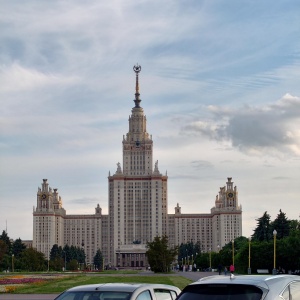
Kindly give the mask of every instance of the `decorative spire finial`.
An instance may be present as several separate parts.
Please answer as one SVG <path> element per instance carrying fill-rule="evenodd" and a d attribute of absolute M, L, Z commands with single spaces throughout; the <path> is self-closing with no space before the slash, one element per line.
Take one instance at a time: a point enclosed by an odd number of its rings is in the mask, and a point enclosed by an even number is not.
<path fill-rule="evenodd" d="M 140 107 L 140 102 L 141 102 L 139 90 L 139 80 L 138 75 L 141 70 L 141 66 L 137 63 L 133 68 L 133 69 L 136 74 L 136 89 L 135 98 L 134 103 L 135 101 L 135 107 Z"/>

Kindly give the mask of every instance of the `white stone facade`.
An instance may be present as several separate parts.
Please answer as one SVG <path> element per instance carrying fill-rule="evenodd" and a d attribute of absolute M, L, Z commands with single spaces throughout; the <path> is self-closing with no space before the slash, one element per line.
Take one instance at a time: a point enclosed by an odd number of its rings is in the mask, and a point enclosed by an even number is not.
<path fill-rule="evenodd" d="M 227 185 L 221 188 L 210 213 L 202 214 L 182 214 L 179 204 L 175 207 L 175 214 L 168 214 L 168 176 L 160 173 L 157 160 L 153 165 L 153 141 L 146 129 L 147 121 L 142 107 L 140 107 L 139 78 L 140 67 L 135 65 L 136 80 L 135 107 L 133 107 L 129 119 L 129 131 L 123 138 L 123 171 L 121 164 L 117 163 L 116 173 L 108 175 L 108 215 L 103 215 L 99 204 L 95 209 L 95 214 L 87 215 L 67 215 L 65 210 L 62 206 L 62 201 L 56 189 L 52 190 L 49 186 L 47 179 L 43 180 L 42 187 L 37 190 L 37 206 L 33 212 L 33 247 L 42 252 L 48 257 L 52 247 L 55 243 L 62 247 L 66 244 L 83 247 L 86 254 L 86 262 L 92 262 L 97 249 L 101 250 L 105 259 L 105 263 L 122 267 L 147 267 L 147 261 L 145 255 L 147 242 L 153 240 L 155 236 L 168 235 L 170 245 L 178 245 L 192 241 L 200 243 L 203 251 L 216 251 L 233 239 L 242 235 L 242 211 L 238 203 L 238 195 L 237 188 L 233 186 L 232 178 L 228 178 Z"/>

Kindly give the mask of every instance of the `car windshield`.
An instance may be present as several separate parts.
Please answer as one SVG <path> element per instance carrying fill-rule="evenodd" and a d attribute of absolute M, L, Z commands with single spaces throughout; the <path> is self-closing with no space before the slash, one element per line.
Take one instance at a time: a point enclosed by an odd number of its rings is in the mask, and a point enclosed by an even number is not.
<path fill-rule="evenodd" d="M 254 300 L 260 300 L 263 293 L 263 291 L 257 287 L 249 285 L 225 284 L 203 284 L 199 285 L 191 285 L 185 288 L 183 292 L 178 299 L 183 300 L 203 300 L 201 299 L 210 300 Z"/>
<path fill-rule="evenodd" d="M 105 291 L 106 292 L 99 291 L 93 290 L 95 291 L 67 291 L 62 294 L 54 300 L 126 300 L 130 298 L 131 293 L 127 292 L 123 292 Z"/>

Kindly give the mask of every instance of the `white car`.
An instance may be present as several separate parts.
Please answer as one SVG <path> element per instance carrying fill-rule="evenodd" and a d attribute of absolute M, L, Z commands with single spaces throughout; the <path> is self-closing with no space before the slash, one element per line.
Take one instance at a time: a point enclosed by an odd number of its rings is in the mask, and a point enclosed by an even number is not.
<path fill-rule="evenodd" d="M 218 276 L 211 276 L 205 277 L 185 287 L 177 299 L 178 300 L 239 300 L 300 300 L 300 277 L 295 275 L 245 275 L 237 276 L 233 275 L 227 276 L 220 275 Z"/>
<path fill-rule="evenodd" d="M 162 284 L 145 284 L 115 283 L 108 283 L 104 284 L 83 285 L 71 288 L 65 291 L 53 300 L 175 300 L 178 295 L 180 294 L 181 290 L 174 286 Z"/>

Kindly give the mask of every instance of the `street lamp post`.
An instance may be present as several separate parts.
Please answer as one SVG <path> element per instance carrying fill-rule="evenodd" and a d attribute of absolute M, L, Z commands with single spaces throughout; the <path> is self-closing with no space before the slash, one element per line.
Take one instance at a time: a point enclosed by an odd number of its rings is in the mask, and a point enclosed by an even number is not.
<path fill-rule="evenodd" d="M 273 234 L 274 238 L 274 266 L 272 274 L 275 275 L 277 274 L 276 265 L 276 240 L 277 232 L 274 228 Z"/>
<path fill-rule="evenodd" d="M 12 272 L 14 272 L 14 254 L 12 254 Z"/>
<path fill-rule="evenodd" d="M 249 242 L 249 248 L 248 263 L 248 274 L 251 274 L 251 266 L 250 262 L 251 256 L 251 238 L 250 236 L 248 240 Z"/>
<path fill-rule="evenodd" d="M 232 264 L 234 267 L 234 240 L 232 240 Z"/>
<path fill-rule="evenodd" d="M 64 271 L 66 271 L 66 251 L 64 251 L 64 257 L 65 255 L 64 260 Z"/>
<path fill-rule="evenodd" d="M 209 254 L 210 266 L 210 271 L 212 271 L 211 262 L 211 248 L 209 248 L 209 252 L 210 250 Z"/>

